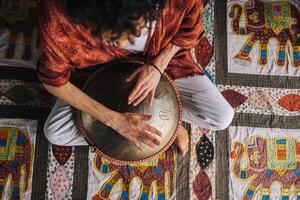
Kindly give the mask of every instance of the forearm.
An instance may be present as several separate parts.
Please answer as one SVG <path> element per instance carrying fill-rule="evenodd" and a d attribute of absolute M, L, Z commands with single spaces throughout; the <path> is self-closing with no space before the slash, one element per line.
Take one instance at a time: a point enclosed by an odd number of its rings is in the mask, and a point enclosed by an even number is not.
<path fill-rule="evenodd" d="M 61 87 L 55 87 L 48 85 L 44 84 L 44 87 L 51 93 L 79 110 L 89 114 L 90 115 L 99 120 L 103 123 L 109 126 L 113 125 L 113 119 L 116 113 L 116 112 L 109 109 L 95 100 L 88 96 L 75 86 L 72 83 L 68 82 L 68 83 L 64 85 Z"/>
<path fill-rule="evenodd" d="M 170 61 L 173 57 L 180 49 L 181 48 L 177 46 L 171 43 L 165 47 L 160 53 L 152 62 L 159 67 L 161 72 L 163 72 L 167 67 Z"/>

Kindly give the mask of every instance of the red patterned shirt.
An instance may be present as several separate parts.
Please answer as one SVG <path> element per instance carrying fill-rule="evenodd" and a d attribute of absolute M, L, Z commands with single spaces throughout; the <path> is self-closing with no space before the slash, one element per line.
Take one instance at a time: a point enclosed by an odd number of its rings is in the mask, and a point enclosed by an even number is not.
<path fill-rule="evenodd" d="M 120 48 L 106 45 L 102 42 L 100 38 L 95 37 L 91 34 L 91 30 L 73 22 L 67 14 L 64 8 L 64 1 L 58 0 L 42 0 L 39 21 L 41 41 L 41 55 L 38 68 L 38 77 L 43 83 L 54 86 L 61 86 L 67 83 L 72 73 L 76 68 L 80 69 L 121 59 L 138 59 L 147 62 L 154 58 L 170 43 L 182 48 L 173 58 L 165 71 L 174 79 L 191 76 L 198 74 L 203 74 L 193 60 L 189 49 L 197 45 L 204 30 L 202 22 L 203 6 L 202 0 L 166 0 L 166 5 L 162 10 L 155 26 L 153 35 L 150 39 L 143 54 L 137 55 Z"/>

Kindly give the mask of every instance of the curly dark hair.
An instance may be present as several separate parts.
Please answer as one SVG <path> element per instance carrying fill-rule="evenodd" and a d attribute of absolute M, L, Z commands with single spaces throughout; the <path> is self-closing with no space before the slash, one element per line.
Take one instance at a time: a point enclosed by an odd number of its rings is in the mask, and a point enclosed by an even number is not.
<path fill-rule="evenodd" d="M 111 31 L 119 36 L 124 32 L 135 35 L 136 27 L 135 22 L 142 17 L 145 17 L 146 22 L 155 20 L 158 16 L 159 11 L 164 5 L 164 0 L 68 0 L 67 4 L 66 9 L 72 20 L 76 22 L 85 26 L 92 27 L 93 34 L 98 35 L 106 31 Z"/>

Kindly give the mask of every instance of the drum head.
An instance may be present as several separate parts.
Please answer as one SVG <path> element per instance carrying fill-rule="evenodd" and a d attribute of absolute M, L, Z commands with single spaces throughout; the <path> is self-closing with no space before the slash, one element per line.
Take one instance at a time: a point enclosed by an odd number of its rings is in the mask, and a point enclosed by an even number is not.
<path fill-rule="evenodd" d="M 143 151 L 140 150 L 128 140 L 115 131 L 111 128 L 105 125 L 88 114 L 81 112 L 77 110 L 77 123 L 81 132 L 89 144 L 97 148 L 102 155 L 109 160 L 117 164 L 131 164 L 146 161 L 161 153 L 169 148 L 175 139 L 178 125 L 181 120 L 181 103 L 178 92 L 170 78 L 166 75 L 162 76 L 157 88 L 152 108 L 148 104 L 148 99 L 146 99 L 136 107 L 127 104 L 127 99 L 137 80 L 128 83 L 126 80 L 137 67 L 141 66 L 141 63 L 135 62 L 118 62 L 120 63 L 109 64 L 103 67 L 90 76 L 83 88 L 84 92 L 92 98 L 109 108 L 118 112 L 128 112 L 144 114 L 152 116 L 151 120 L 144 122 L 150 125 L 161 131 L 163 137 L 155 136 L 160 142 L 160 145 L 154 148 L 149 147 L 143 144 Z"/>

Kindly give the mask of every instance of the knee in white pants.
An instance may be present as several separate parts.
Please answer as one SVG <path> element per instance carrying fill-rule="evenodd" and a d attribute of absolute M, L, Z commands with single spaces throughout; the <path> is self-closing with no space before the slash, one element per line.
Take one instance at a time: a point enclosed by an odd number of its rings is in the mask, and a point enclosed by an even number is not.
<path fill-rule="evenodd" d="M 49 132 L 49 124 L 48 120 L 47 120 L 44 125 L 44 129 L 42 130 L 44 130 L 44 134 L 47 139 L 50 143 L 53 143 L 51 136 L 51 129 Z"/>
<path fill-rule="evenodd" d="M 176 80 L 176 84 L 179 88 L 183 98 L 182 99 L 184 107 L 183 114 L 183 119 L 188 122 L 199 126 L 200 127 L 207 128 L 213 130 L 220 130 L 224 129 L 228 127 L 232 121 L 234 114 L 234 110 L 222 95 L 214 84 L 205 76 L 195 76 L 192 77 Z"/>
<path fill-rule="evenodd" d="M 226 102 L 220 106 L 212 107 L 208 109 L 207 108 L 205 113 L 200 107 L 186 108 L 183 111 L 183 118 L 186 122 L 194 124 L 200 127 L 205 128 L 212 130 L 222 130 L 227 128 L 231 123 L 233 119 L 234 115 L 234 109 Z"/>
<path fill-rule="evenodd" d="M 71 141 L 76 135 L 75 125 L 73 122 L 69 121 L 67 121 L 67 117 L 59 119 L 54 119 L 53 116 L 50 115 L 46 121 L 44 127 L 44 133 L 49 142 L 56 145 L 66 146 L 70 139 Z"/>
<path fill-rule="evenodd" d="M 234 115 L 234 110 L 228 103 L 225 107 L 225 104 L 224 107 L 219 112 L 219 114 L 216 119 L 217 123 L 215 126 L 215 129 L 218 130 L 222 130 L 227 128 L 231 123 L 233 119 Z"/>
<path fill-rule="evenodd" d="M 58 145 L 62 145 L 62 144 L 58 142 L 62 140 L 59 140 L 55 139 L 56 131 L 57 131 L 55 127 L 48 118 L 45 123 L 44 126 L 44 134 L 48 141 L 53 144 Z"/>

